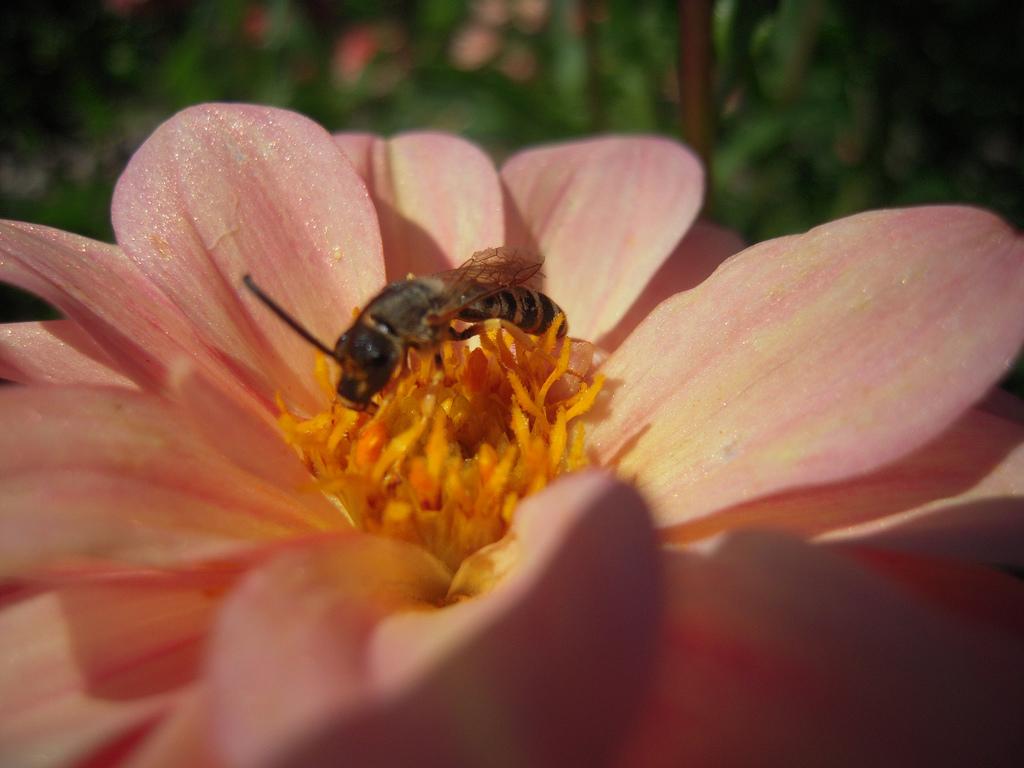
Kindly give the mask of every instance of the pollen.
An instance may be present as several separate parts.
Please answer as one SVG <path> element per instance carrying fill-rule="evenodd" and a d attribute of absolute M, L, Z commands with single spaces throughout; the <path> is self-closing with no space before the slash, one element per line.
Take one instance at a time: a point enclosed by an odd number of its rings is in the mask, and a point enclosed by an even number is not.
<path fill-rule="evenodd" d="M 561 316 L 542 336 L 532 336 L 509 324 L 489 321 L 487 332 L 469 342 L 446 342 L 435 353 L 410 352 L 402 370 L 376 399 L 373 413 L 354 411 L 337 400 L 331 367 L 323 355 L 316 357 L 315 376 L 331 403 L 326 410 L 310 417 L 297 415 L 278 397 L 279 424 L 284 436 L 310 470 L 319 488 L 334 501 L 353 525 L 368 532 L 409 541 L 426 548 L 455 571 L 465 558 L 504 537 L 520 500 L 543 489 L 558 476 L 587 466 L 583 416 L 592 406 L 604 383 L 603 375 L 591 376 L 570 369 L 571 340 L 556 338 Z"/>

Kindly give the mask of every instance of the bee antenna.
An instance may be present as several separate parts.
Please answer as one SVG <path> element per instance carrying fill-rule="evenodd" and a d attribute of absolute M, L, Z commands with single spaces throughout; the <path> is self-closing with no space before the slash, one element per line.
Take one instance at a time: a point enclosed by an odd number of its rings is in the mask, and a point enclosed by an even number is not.
<path fill-rule="evenodd" d="M 336 358 L 335 352 L 318 339 L 266 294 L 255 282 L 249 274 L 245 274 L 242 279 L 246 287 L 277 316 L 304 339 L 331 358 Z"/>

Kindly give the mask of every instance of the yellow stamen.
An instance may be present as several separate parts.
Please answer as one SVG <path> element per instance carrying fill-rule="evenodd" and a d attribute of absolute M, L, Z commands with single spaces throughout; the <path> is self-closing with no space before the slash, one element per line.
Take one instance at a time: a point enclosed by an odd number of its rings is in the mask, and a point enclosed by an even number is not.
<path fill-rule="evenodd" d="M 571 343 L 566 339 L 555 357 L 561 315 L 541 338 L 509 326 L 490 327 L 476 342 L 443 344 L 438 365 L 432 352 L 413 354 L 394 381 L 376 399 L 374 413 L 352 411 L 335 398 L 331 367 L 324 355 L 317 355 L 314 373 L 319 388 L 330 395 L 330 405 L 322 412 L 306 418 L 290 411 L 278 396 L 280 429 L 316 478 L 321 491 L 341 507 L 352 522 L 368 531 L 411 541 L 427 548 L 454 569 L 468 556 L 504 537 L 519 500 L 540 490 L 559 475 L 587 466 L 584 429 L 578 418 L 591 408 L 604 381 L 600 375 L 590 382 L 570 374 L 572 386 L 554 386 L 568 371 Z"/>
<path fill-rule="evenodd" d="M 542 385 L 538 394 L 538 401 L 543 404 L 552 385 L 568 371 L 569 358 L 571 349 L 571 344 L 567 341 L 562 345 L 562 349 L 555 367 Z"/>
<path fill-rule="evenodd" d="M 530 431 L 528 422 L 523 412 L 518 403 L 513 403 L 511 417 L 511 428 L 518 444 L 520 449 L 524 452 L 528 450 L 530 443 Z"/>
<path fill-rule="evenodd" d="M 541 410 L 535 404 L 519 377 L 511 370 L 507 370 L 506 375 L 516 397 L 519 407 L 530 415 L 536 417 L 541 417 Z"/>
<path fill-rule="evenodd" d="M 585 430 L 582 423 L 578 422 L 573 425 L 573 432 L 572 443 L 568 458 L 568 470 L 573 471 L 584 468 L 587 464 L 585 449 Z"/>
<path fill-rule="evenodd" d="M 574 402 L 567 415 L 568 420 L 576 418 L 583 415 L 589 411 L 592 407 L 596 398 L 604 384 L 605 378 L 604 374 L 597 374 L 592 385 L 583 389 L 573 398 Z"/>
<path fill-rule="evenodd" d="M 332 384 L 331 375 L 327 362 L 327 358 L 322 353 L 317 353 L 314 365 L 314 373 L 317 383 L 328 399 L 333 399 L 334 395 L 334 388 Z M 283 410 L 282 404 L 279 397 L 278 400 L 279 407 Z"/>
<path fill-rule="evenodd" d="M 550 434 L 549 452 L 550 472 L 556 475 L 565 452 L 567 441 L 567 414 L 564 408 L 559 408 L 556 419 Z"/>
<path fill-rule="evenodd" d="M 546 354 L 550 354 L 553 350 L 558 337 L 558 333 L 565 321 L 565 316 L 559 312 L 555 317 L 543 337 L 541 347 Z"/>

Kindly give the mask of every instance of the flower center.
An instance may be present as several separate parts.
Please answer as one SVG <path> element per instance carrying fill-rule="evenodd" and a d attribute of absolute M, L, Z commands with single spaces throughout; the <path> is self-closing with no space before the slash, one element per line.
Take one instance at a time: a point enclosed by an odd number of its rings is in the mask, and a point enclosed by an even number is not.
<path fill-rule="evenodd" d="M 433 353 L 410 353 L 404 369 L 376 399 L 378 407 L 372 415 L 347 408 L 337 399 L 326 357 L 317 355 L 316 378 L 332 401 L 327 409 L 309 419 L 296 416 L 278 399 L 282 433 L 310 469 L 323 492 L 334 499 L 355 526 L 369 532 L 405 540 L 425 547 L 455 571 L 466 557 L 505 536 L 517 501 L 544 488 L 554 477 L 586 466 L 583 423 L 577 419 L 590 409 L 604 382 L 600 374 L 590 380 L 570 369 L 573 342 L 556 340 L 561 317 L 542 336 L 533 337 L 510 325 L 494 323 L 475 343 L 446 342 L 438 351 L 439 365 Z"/>

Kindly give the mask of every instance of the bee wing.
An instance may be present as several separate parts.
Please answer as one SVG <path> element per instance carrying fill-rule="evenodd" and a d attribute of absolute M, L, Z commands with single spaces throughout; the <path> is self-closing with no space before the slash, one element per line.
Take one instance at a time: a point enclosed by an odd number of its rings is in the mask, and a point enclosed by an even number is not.
<path fill-rule="evenodd" d="M 442 322 L 454 316 L 458 311 L 477 300 L 511 287 L 527 284 L 541 276 L 542 259 L 529 251 L 510 247 L 496 247 L 478 251 L 459 267 L 432 275 L 445 283 L 446 303 L 436 314 L 437 321 Z"/>

